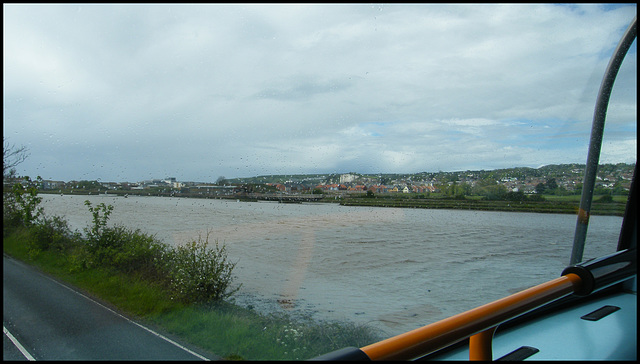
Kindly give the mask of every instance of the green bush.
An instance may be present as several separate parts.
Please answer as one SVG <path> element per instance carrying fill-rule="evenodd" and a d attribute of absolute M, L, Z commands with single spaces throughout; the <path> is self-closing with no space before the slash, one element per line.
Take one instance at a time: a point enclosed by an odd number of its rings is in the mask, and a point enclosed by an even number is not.
<path fill-rule="evenodd" d="M 89 200 L 85 200 L 84 204 L 87 206 L 93 217 L 93 225 L 89 228 L 85 229 L 90 244 L 95 245 L 99 244 L 99 240 L 102 234 L 103 230 L 107 228 L 107 223 L 109 216 L 113 210 L 113 206 L 102 203 L 99 204 L 94 208 Z"/>
<path fill-rule="evenodd" d="M 594 202 L 605 203 L 609 203 L 613 202 L 613 197 L 610 195 L 603 195 Z"/>
<path fill-rule="evenodd" d="M 144 233 L 139 230 L 129 230 L 123 228 L 123 245 L 121 250 L 114 255 L 114 266 L 126 273 L 136 271 L 150 277 L 159 278 L 163 278 L 163 258 L 167 249 L 167 245 L 157 240 L 154 236 Z"/>
<path fill-rule="evenodd" d="M 33 224 L 31 228 L 31 235 L 30 244 L 32 249 L 43 250 L 55 249 L 60 251 L 64 251 L 79 244 L 80 238 L 80 234 L 77 232 L 73 232 L 66 221 L 62 217 L 56 216 L 49 218 L 43 215 L 41 220 L 37 224 Z"/>
<path fill-rule="evenodd" d="M 538 202 L 542 201 L 546 201 L 546 200 L 542 195 L 536 194 L 531 194 L 527 196 L 527 200 L 532 201 L 538 201 Z"/>
<path fill-rule="evenodd" d="M 93 216 L 93 225 L 85 229 L 87 235 L 86 248 L 87 254 L 76 254 L 75 267 L 109 266 L 125 273 L 136 272 L 166 283 L 171 291 L 173 298 L 185 303 L 203 303 L 225 299 L 235 293 L 240 287 L 231 290 L 232 274 L 235 264 L 228 261 L 226 249 L 216 241 L 214 248 L 209 249 L 208 232 L 204 241 L 201 236 L 197 240 L 175 248 L 170 248 L 165 244 L 157 241 L 155 237 L 144 233 L 139 230 L 132 230 L 121 226 L 107 227 L 107 221 L 114 207 L 101 203 L 94 208 L 89 201 L 85 202 Z"/>
<path fill-rule="evenodd" d="M 164 278 L 164 265 L 163 258 L 166 254 L 167 245 L 158 241 L 154 236 L 144 233 L 138 229 L 132 230 L 123 226 L 107 227 L 108 218 L 114 207 L 100 203 L 94 208 L 88 200 L 85 202 L 93 216 L 93 225 L 85 230 L 87 237 L 86 249 L 89 254 L 84 256 L 87 266 L 111 266 L 125 273 L 137 272 L 152 278 Z"/>
<path fill-rule="evenodd" d="M 29 227 L 36 223 L 42 213 L 42 207 L 39 207 L 42 198 L 37 195 L 37 188 L 27 176 L 27 185 L 26 187 L 19 183 L 16 183 L 12 186 L 10 191 L 3 191 L 3 234 L 5 235 L 11 230 L 22 226 Z M 37 181 L 42 181 L 39 176 Z"/>
<path fill-rule="evenodd" d="M 71 271 L 76 272 L 92 268 L 111 268 L 123 273 L 144 277 L 168 288 L 173 298 L 185 303 L 205 303 L 222 300 L 229 297 L 239 290 L 240 286 L 231 289 L 232 273 L 236 263 L 229 262 L 224 244 L 220 246 L 216 240 L 215 247 L 209 247 L 209 235 L 181 246 L 173 248 L 157 240 L 154 236 L 122 226 L 107 226 L 109 216 L 113 210 L 113 206 L 101 203 L 94 207 L 89 201 L 85 202 L 93 216 L 93 224 L 85 229 L 86 237 L 77 232 L 72 232 L 66 221 L 59 217 L 48 218 L 40 215 L 38 205 L 39 199 L 24 199 L 15 203 L 16 209 L 14 216 L 22 222 L 16 228 L 25 230 L 28 251 L 32 256 L 46 250 L 56 250 L 66 254 Z"/>
<path fill-rule="evenodd" d="M 186 303 L 204 303 L 221 300 L 229 297 L 239 290 L 240 286 L 231 289 L 232 273 L 236 263 L 229 262 L 225 246 L 220 246 L 216 240 L 215 247 L 209 248 L 209 232 L 204 240 L 201 236 L 196 240 L 177 247 L 169 252 L 167 261 L 173 298 Z"/>
<path fill-rule="evenodd" d="M 100 235 L 89 241 L 87 249 L 93 259 L 94 263 L 104 266 L 111 266 L 125 273 L 136 271 L 147 274 L 156 275 L 160 273 L 162 264 L 160 262 L 166 248 L 165 244 L 159 242 L 152 236 L 144 233 L 139 230 L 132 230 L 122 226 L 115 226 L 102 229 Z"/>

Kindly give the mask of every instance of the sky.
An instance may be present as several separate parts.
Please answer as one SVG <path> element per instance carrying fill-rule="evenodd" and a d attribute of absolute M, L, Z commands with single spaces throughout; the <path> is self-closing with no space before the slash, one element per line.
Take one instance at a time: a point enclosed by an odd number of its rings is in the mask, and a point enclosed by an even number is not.
<path fill-rule="evenodd" d="M 479 170 L 586 162 L 595 101 L 606 66 L 621 37 L 637 13 L 637 4 L 531 5 L 361 4 L 226 4 L 104 4 L 3 4 L 3 136 L 10 144 L 27 147 L 30 156 L 17 167 L 17 174 L 54 180 L 140 181 L 174 176 L 179 181 L 214 182 L 220 177 L 232 178 L 279 174 L 344 173 L 407 173 Z M 610 99 L 600 163 L 635 163 L 637 152 L 637 50 L 635 41 L 622 65 Z"/>

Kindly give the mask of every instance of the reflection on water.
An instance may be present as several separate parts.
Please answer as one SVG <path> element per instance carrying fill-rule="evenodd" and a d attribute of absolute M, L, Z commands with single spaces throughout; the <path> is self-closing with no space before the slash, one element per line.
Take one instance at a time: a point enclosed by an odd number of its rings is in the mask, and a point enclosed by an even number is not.
<path fill-rule="evenodd" d="M 334 204 L 294 204 L 152 197 L 120 197 L 43 195 L 43 205 L 47 214 L 65 216 L 73 228 L 81 229 L 91 224 L 91 216 L 83 202 L 88 199 L 95 205 L 101 202 L 115 206 L 110 222 L 140 229 L 170 244 L 178 244 L 204 236 L 210 230 L 210 238 L 226 244 L 230 260 L 238 262 L 234 272 L 243 286 L 236 298 L 236 302 L 263 310 L 285 309 L 294 314 L 306 314 L 318 319 L 346 320 L 373 325 L 382 329 L 389 335 L 395 335 L 450 316 L 559 276 L 568 263 L 576 221 L 573 215 L 361 207 L 347 207 Z M 593 216 L 589 224 L 584 260 L 615 251 L 622 217 Z"/>

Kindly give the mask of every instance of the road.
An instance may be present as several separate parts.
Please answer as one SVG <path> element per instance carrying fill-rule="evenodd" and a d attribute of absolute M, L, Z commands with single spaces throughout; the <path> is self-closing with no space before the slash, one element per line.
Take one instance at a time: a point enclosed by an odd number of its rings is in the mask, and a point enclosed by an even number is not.
<path fill-rule="evenodd" d="M 68 286 L 59 282 L 27 265 L 9 257 L 3 255 L 3 360 L 208 360 L 208 358 L 183 344 L 131 320 Z"/>

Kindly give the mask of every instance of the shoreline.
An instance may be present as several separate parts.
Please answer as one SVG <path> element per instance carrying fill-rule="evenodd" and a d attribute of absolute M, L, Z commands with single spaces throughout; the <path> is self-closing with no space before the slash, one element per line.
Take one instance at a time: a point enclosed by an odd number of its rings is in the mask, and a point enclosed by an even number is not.
<path fill-rule="evenodd" d="M 513 212 L 544 213 L 572 214 L 577 215 L 579 207 L 579 203 L 568 202 L 536 201 L 503 201 L 481 200 L 450 200 L 430 199 L 414 200 L 384 199 L 371 201 L 353 199 L 339 203 L 344 206 L 362 206 L 377 207 L 410 208 L 441 209 L 490 211 Z M 626 205 L 621 203 L 593 203 L 590 212 L 591 215 L 611 216 L 623 216 Z"/>
<path fill-rule="evenodd" d="M 579 201 L 516 201 L 469 199 L 422 198 L 418 199 L 412 198 L 382 197 L 368 198 L 357 196 L 342 197 L 335 195 L 282 195 L 258 194 L 239 196 L 209 196 L 190 194 L 162 193 L 131 193 L 124 191 L 111 191 L 107 193 L 97 193 L 97 191 L 74 191 L 70 193 L 47 191 L 41 191 L 37 193 L 48 194 L 59 194 L 116 197 L 145 197 L 149 196 L 206 199 L 235 200 L 239 202 L 304 203 L 308 204 L 321 203 L 335 203 L 345 206 L 407 208 L 440 209 L 514 212 L 573 214 L 577 215 L 579 207 Z M 591 207 L 590 215 L 611 216 L 623 216 L 627 202 L 599 202 L 595 200 Z"/>

